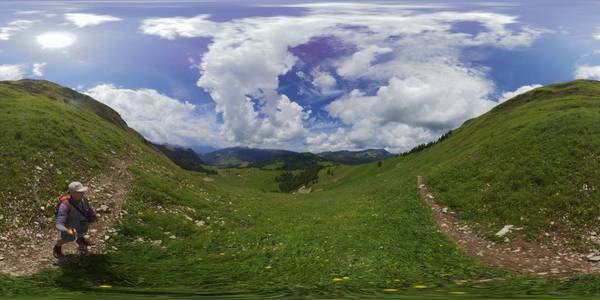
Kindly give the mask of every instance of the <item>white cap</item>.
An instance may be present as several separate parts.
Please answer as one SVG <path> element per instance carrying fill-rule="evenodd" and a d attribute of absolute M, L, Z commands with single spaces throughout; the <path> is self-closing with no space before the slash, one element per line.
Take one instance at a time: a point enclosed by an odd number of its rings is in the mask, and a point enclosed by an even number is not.
<path fill-rule="evenodd" d="M 83 183 L 77 182 L 71 182 L 68 187 L 69 187 L 69 192 L 85 192 L 89 189 L 82 184 Z"/>

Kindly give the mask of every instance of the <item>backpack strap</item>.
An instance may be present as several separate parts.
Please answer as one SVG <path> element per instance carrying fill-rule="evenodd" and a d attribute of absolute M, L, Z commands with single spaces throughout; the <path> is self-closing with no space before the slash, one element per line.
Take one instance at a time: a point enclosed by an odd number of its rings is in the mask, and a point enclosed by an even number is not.
<path fill-rule="evenodd" d="M 69 203 L 70 207 L 74 208 L 90 223 L 92 223 L 92 221 L 87 210 L 84 208 L 83 207 L 87 203 L 87 199 L 83 199 L 80 201 L 83 209 L 85 210 L 85 212 L 76 205 L 72 203 L 71 202 L 71 197 L 69 197 Z M 89 208 L 89 203 L 88 206 Z"/>
<path fill-rule="evenodd" d="M 73 206 L 70 201 L 71 200 L 71 196 L 69 195 L 63 195 L 59 197 L 59 200 L 60 204 L 65 204 L 69 207 L 69 211 Z"/>

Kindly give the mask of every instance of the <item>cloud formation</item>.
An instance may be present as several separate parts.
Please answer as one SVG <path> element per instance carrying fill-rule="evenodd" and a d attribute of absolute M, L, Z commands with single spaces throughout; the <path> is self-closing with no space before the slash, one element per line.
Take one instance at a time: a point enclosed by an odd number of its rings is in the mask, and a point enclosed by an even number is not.
<path fill-rule="evenodd" d="M 207 145 L 223 146 L 223 144 L 214 144 L 219 141 L 217 124 L 214 117 L 214 113 L 203 111 L 198 107 L 186 101 L 180 101 L 160 93 L 152 89 L 129 89 L 117 87 L 111 84 L 101 84 L 84 91 L 84 93 L 116 110 L 131 127 L 138 131 L 145 137 L 154 142 L 191 146 L 200 144 Z"/>
<path fill-rule="evenodd" d="M 25 76 L 25 66 L 21 64 L 2 64 L 4 65 L 0 65 L 0 80 L 19 80 L 24 78 Z"/>
<path fill-rule="evenodd" d="M 142 24 L 140 27 L 140 31 L 146 34 L 159 36 L 165 39 L 173 40 L 178 37 L 190 38 L 193 37 L 210 37 L 214 32 L 218 30 L 218 24 L 209 20 L 208 19 L 209 15 L 200 15 L 190 18 L 179 17 L 167 18 L 152 18 L 143 20 Z"/>
<path fill-rule="evenodd" d="M 22 31 L 29 29 L 32 25 L 36 23 L 36 21 L 30 20 L 16 20 L 8 23 L 6 26 L 0 27 L 0 40 L 8 40 L 15 34 Z"/>
<path fill-rule="evenodd" d="M 47 64 L 46 62 L 42 62 L 38 63 L 34 63 L 32 67 L 32 74 L 35 76 L 40 77 L 44 76 L 44 71 Z"/>
<path fill-rule="evenodd" d="M 542 87 L 542 85 L 538 84 L 534 84 L 532 85 L 528 85 L 522 86 L 517 89 L 513 91 L 505 92 L 502 94 L 498 101 L 500 103 L 504 102 L 512 98 L 537 88 Z"/>
<path fill-rule="evenodd" d="M 575 74 L 574 75 L 576 79 L 585 79 L 600 80 L 600 65 L 580 65 L 576 66 Z"/>
<path fill-rule="evenodd" d="M 403 151 L 438 136 L 467 119 L 489 110 L 496 102 L 489 99 L 495 88 L 492 82 L 486 78 L 485 68 L 465 64 L 460 61 L 460 50 L 469 46 L 489 46 L 505 49 L 526 48 L 542 34 L 543 30 L 520 25 L 516 17 L 504 14 L 481 12 L 419 12 L 405 5 L 375 4 L 313 3 L 300 5 L 309 12 L 302 16 L 253 17 L 222 22 L 210 21 L 206 14 L 193 17 L 155 18 L 144 20 L 140 28 L 141 32 L 167 39 L 205 37 L 213 39 L 200 64 L 200 77 L 197 85 L 208 91 L 216 104 L 216 111 L 223 116 L 222 134 L 229 142 L 256 145 L 275 145 L 283 143 L 301 142 L 308 150 L 353 149 L 372 147 L 384 147 L 393 151 Z M 306 44 L 320 37 L 327 37 L 348 45 L 353 50 L 349 53 L 328 59 L 301 74 L 323 93 L 329 92 L 340 82 L 353 88 L 326 106 L 325 111 L 330 117 L 341 121 L 345 126 L 335 129 L 311 128 L 309 111 L 289 95 L 279 94 L 280 77 L 307 63 L 289 50 L 295 47 Z M 474 33 L 455 31 L 454 23 L 475 22 L 484 29 Z"/>
<path fill-rule="evenodd" d="M 114 16 L 108 15 L 104 15 L 85 13 L 68 13 L 64 15 L 66 20 L 71 23 L 80 28 L 90 26 L 94 26 L 99 25 L 103 23 L 121 21 L 122 19 Z"/>

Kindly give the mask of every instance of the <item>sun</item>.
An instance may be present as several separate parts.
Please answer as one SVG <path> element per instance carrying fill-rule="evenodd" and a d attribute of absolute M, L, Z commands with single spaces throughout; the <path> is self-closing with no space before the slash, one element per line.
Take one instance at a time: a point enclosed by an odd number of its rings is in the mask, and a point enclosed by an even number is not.
<path fill-rule="evenodd" d="M 68 33 L 60 32 L 48 32 L 41 34 L 36 37 L 37 41 L 42 47 L 42 49 L 55 49 L 64 48 L 69 46 L 73 44 L 75 40 L 74 36 Z"/>

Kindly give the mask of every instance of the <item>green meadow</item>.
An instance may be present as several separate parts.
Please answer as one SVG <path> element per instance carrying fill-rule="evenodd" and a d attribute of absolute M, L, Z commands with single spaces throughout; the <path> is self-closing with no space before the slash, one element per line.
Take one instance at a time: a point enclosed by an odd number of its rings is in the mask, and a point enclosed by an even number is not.
<path fill-rule="evenodd" d="M 600 140 L 600 84 L 588 80 L 540 88 L 506 102 L 485 115 L 469 121 L 440 142 L 414 154 L 388 159 L 382 162 L 353 166 L 337 165 L 322 170 L 310 193 L 280 193 L 274 178 L 282 171 L 251 168 L 219 169 L 216 176 L 182 170 L 149 145 L 134 131 L 123 127 L 113 113 L 61 100 L 60 88 L 48 82 L 5 83 L 0 86 L 0 129 L 6 134 L 0 135 L 0 193 L 6 201 L 0 204 L 4 227 L 10 224 L 9 209 L 24 202 L 12 195 L 27 194 L 33 183 L 30 178 L 37 178 L 39 205 L 47 205 L 70 178 L 88 178 L 98 173 L 110 171 L 110 162 L 133 153 L 137 157 L 129 169 L 135 178 L 125 206 L 126 214 L 111 237 L 109 253 L 89 255 L 59 269 L 46 270 L 28 277 L 0 276 L 0 295 L 33 299 L 72 298 L 101 299 L 164 298 L 256 298 L 277 297 L 300 298 L 438 298 L 534 297 L 538 298 L 600 296 L 600 276 L 541 277 L 518 274 L 484 265 L 464 252 L 438 230 L 429 208 L 419 197 L 416 179 L 421 174 L 440 202 L 452 208 L 461 219 L 490 235 L 506 224 L 522 225 L 524 234 L 537 242 L 541 232 L 552 230 L 567 235 L 577 248 L 591 251 L 595 246 L 581 238 L 581 234 L 597 227 L 600 208 L 598 200 Z M 51 216 L 51 207 L 44 211 L 19 211 L 19 218 Z M 43 165 L 44 173 L 36 171 L 35 165 Z"/>

